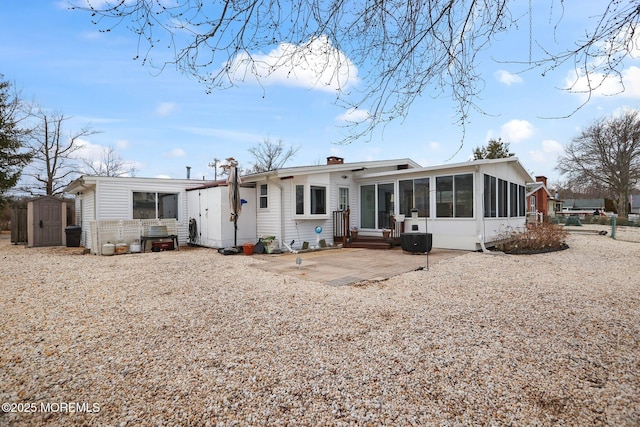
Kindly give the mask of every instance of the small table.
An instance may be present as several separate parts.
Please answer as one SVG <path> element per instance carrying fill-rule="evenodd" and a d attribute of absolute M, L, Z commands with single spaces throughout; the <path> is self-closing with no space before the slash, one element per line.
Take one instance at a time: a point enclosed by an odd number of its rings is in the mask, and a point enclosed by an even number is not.
<path fill-rule="evenodd" d="M 165 235 L 161 236 L 141 236 L 141 246 L 143 254 L 146 250 L 146 245 L 147 241 L 151 241 L 151 242 L 164 239 L 172 239 L 174 243 L 175 250 L 179 250 L 178 236 L 176 235 Z"/>

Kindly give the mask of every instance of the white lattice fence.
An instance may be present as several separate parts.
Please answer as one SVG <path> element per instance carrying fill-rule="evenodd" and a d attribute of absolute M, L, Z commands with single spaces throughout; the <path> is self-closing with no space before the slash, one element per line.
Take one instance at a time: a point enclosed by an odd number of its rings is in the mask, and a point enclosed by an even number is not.
<path fill-rule="evenodd" d="M 133 220 L 99 220 L 90 222 L 90 229 L 92 245 L 92 254 L 102 255 L 102 245 L 109 242 L 114 244 L 122 242 L 126 243 L 130 246 L 133 242 L 138 242 L 143 234 L 147 232 L 150 225 L 165 225 L 169 235 L 177 235 L 177 219 L 162 219 L 158 220 L 142 219 L 144 220 L 137 219 Z"/>

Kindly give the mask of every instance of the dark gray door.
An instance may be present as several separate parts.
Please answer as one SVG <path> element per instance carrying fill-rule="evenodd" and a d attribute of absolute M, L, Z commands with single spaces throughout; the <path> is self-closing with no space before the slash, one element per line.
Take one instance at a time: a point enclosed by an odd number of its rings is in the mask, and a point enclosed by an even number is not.
<path fill-rule="evenodd" d="M 39 201 L 34 206 L 34 246 L 38 247 L 43 246 L 62 246 L 62 211 L 60 201 L 48 198 Z"/>

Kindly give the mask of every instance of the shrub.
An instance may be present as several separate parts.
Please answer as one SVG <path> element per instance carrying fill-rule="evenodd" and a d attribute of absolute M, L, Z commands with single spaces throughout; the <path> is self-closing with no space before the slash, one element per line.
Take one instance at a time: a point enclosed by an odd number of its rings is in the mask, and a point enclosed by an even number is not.
<path fill-rule="evenodd" d="M 619 216 L 616 219 L 616 225 L 619 226 L 625 226 L 628 224 L 628 220 L 627 217 Z"/>
<path fill-rule="evenodd" d="M 566 239 L 568 234 L 561 225 L 547 223 L 543 223 L 532 225 L 524 231 L 513 231 L 506 233 L 504 237 L 500 243 L 495 248 L 506 253 L 517 254 L 527 254 L 556 251 L 567 248 Z"/>

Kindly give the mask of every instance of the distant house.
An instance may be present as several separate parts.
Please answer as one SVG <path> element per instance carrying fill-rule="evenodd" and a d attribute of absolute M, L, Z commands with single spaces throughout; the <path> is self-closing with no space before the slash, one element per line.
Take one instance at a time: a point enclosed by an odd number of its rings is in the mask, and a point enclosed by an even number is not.
<path fill-rule="evenodd" d="M 409 159 L 403 159 L 346 163 L 342 158 L 331 156 L 325 165 L 293 167 L 243 176 L 240 197 L 246 201 L 238 221 L 237 243 L 252 242 L 263 236 L 273 236 L 281 247 L 294 241 L 294 247 L 299 248 L 303 241 L 313 243 L 321 239 L 330 244 L 336 242 L 342 228 L 358 228 L 361 234 L 374 236 L 391 227 L 396 231 L 416 229 L 433 234 L 433 248 L 477 250 L 499 239 L 506 230 L 525 227 L 527 210 L 526 185 L 533 180 L 516 157 L 423 167 Z M 228 188 L 224 182 L 139 178 L 114 178 L 83 176 L 68 186 L 66 191 L 75 195 L 79 222 L 83 228 L 82 244 L 89 248 L 92 243 L 88 231 L 89 221 L 149 217 L 176 219 L 180 242 L 192 241 L 206 247 L 225 247 L 233 243 L 234 226 L 229 223 Z M 416 211 L 417 219 L 411 218 L 412 210 Z M 192 237 L 188 236 L 190 222 L 192 226 Z M 348 211 L 347 223 L 341 223 Z"/>
<path fill-rule="evenodd" d="M 588 215 L 592 214 L 596 211 L 604 213 L 607 206 L 606 199 L 603 198 L 599 199 L 565 199 L 563 202 L 563 207 L 562 212 L 565 214 Z"/>
<path fill-rule="evenodd" d="M 631 208 L 630 213 L 635 214 L 640 214 L 640 193 L 636 194 L 632 194 L 630 197 L 630 202 Z"/>
<path fill-rule="evenodd" d="M 546 217 L 552 217 L 562 209 L 562 202 L 556 197 L 558 193 L 551 194 L 551 193 L 547 186 L 547 176 L 535 176 L 536 182 L 527 184 L 527 196 L 528 216 L 529 220 L 541 221 Z"/>

